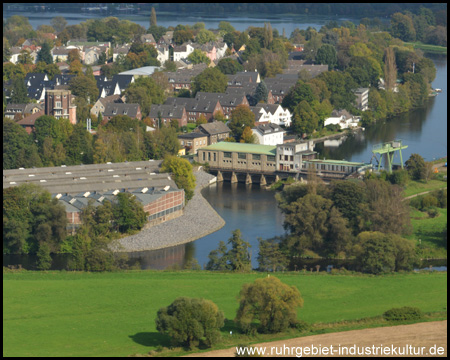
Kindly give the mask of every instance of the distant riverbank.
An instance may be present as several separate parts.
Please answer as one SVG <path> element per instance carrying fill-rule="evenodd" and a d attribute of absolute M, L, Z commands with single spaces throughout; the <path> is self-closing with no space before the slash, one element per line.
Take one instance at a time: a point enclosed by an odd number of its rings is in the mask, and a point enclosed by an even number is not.
<path fill-rule="evenodd" d="M 215 177 L 200 170 L 195 172 L 196 182 L 195 194 L 185 207 L 183 215 L 175 219 L 165 222 L 144 230 L 137 234 L 119 239 L 114 246 L 110 247 L 117 252 L 130 252 L 161 249 L 191 242 L 210 234 L 222 228 L 225 224 L 225 222 L 204 198 L 201 193 L 201 189 L 215 181 Z"/>

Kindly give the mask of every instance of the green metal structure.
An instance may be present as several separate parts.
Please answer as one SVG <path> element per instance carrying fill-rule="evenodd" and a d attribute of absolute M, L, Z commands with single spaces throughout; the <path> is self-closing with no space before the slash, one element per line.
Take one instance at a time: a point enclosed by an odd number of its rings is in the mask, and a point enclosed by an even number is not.
<path fill-rule="evenodd" d="M 373 152 L 372 160 L 374 156 L 378 162 L 378 171 L 380 170 L 382 157 L 384 160 L 384 168 L 388 173 L 392 173 L 392 168 L 394 156 L 397 151 L 400 156 L 400 165 L 403 170 L 403 165 L 402 154 L 401 150 L 406 149 L 409 145 L 402 145 L 402 140 L 396 140 L 388 142 L 384 143 L 375 145 L 372 148 L 372 154 Z M 377 154 L 380 155 L 380 159 L 378 159 Z"/>

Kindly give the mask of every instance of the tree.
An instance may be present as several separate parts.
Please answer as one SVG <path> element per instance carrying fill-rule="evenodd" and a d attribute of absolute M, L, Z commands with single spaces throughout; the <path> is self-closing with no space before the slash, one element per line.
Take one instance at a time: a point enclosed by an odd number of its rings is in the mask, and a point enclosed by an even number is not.
<path fill-rule="evenodd" d="M 411 178 L 412 179 L 418 181 L 416 180 L 421 180 L 425 179 L 426 167 L 425 162 L 422 156 L 418 155 L 420 154 L 411 154 L 410 158 L 405 162 L 405 166 Z"/>
<path fill-rule="evenodd" d="M 192 166 L 188 160 L 180 158 L 175 156 L 170 155 L 165 157 L 164 161 L 161 164 L 160 172 L 168 172 L 172 174 L 174 180 L 178 187 L 184 189 L 187 202 L 193 197 L 196 184 L 195 177 L 192 170 Z"/>
<path fill-rule="evenodd" d="M 11 103 L 16 104 L 18 104 L 29 103 L 30 101 L 25 83 L 25 79 L 22 77 L 18 75 L 12 79 L 11 88 Z"/>
<path fill-rule="evenodd" d="M 197 92 L 211 92 L 224 93 L 228 85 L 228 79 L 226 75 L 222 73 L 219 69 L 213 68 L 208 68 L 198 75 L 194 77 L 192 87 L 193 95 L 195 96 Z"/>
<path fill-rule="evenodd" d="M 283 108 L 288 108 L 292 113 L 298 104 L 299 105 L 301 101 L 305 101 L 310 105 L 316 98 L 313 92 L 313 88 L 307 83 L 299 79 L 296 84 L 288 93 L 284 98 L 282 102 Z"/>
<path fill-rule="evenodd" d="M 228 262 L 227 253 L 227 249 L 226 245 L 224 241 L 220 241 L 217 249 L 211 251 L 209 255 L 208 256 L 209 260 L 206 266 L 206 270 L 219 271 L 229 270 Z"/>
<path fill-rule="evenodd" d="M 331 70 L 335 68 L 337 64 L 337 54 L 336 50 L 334 46 L 327 44 L 323 44 L 319 49 L 316 56 L 315 61 L 316 63 L 329 65 L 329 70 Z"/>
<path fill-rule="evenodd" d="M 293 114 L 293 122 L 292 126 L 295 133 L 300 134 L 310 134 L 318 128 L 319 118 L 316 113 L 309 104 L 306 100 L 302 100 L 295 108 Z"/>
<path fill-rule="evenodd" d="M 258 139 L 256 135 L 252 132 L 252 129 L 248 126 L 245 127 L 240 140 L 241 143 L 247 143 L 254 144 L 258 143 Z"/>
<path fill-rule="evenodd" d="M 197 64 L 204 63 L 208 65 L 209 65 L 211 61 L 209 57 L 203 52 L 199 49 L 195 49 L 192 53 L 188 55 L 187 59 L 193 63 L 193 64 Z"/>
<path fill-rule="evenodd" d="M 52 18 L 51 23 L 51 24 L 56 31 L 57 32 L 59 33 L 62 32 L 67 25 L 67 22 L 65 18 L 60 16 L 59 16 Z"/>
<path fill-rule="evenodd" d="M 279 239 L 275 238 L 264 240 L 262 238 L 258 238 L 259 248 L 258 256 L 257 258 L 259 266 L 258 269 L 260 271 L 272 271 L 274 272 L 280 269 L 283 270 L 287 267 L 288 263 L 288 259 L 280 247 L 280 243 Z"/>
<path fill-rule="evenodd" d="M 37 268 L 40 270 L 46 270 L 50 269 L 52 263 L 52 259 L 50 255 L 50 250 L 49 246 L 45 243 L 41 243 L 39 246 L 39 249 L 37 253 Z"/>
<path fill-rule="evenodd" d="M 263 79 L 257 86 L 255 92 L 255 99 L 258 103 L 262 101 L 266 103 L 267 103 L 268 98 L 268 94 L 269 92 L 265 83 Z"/>
<path fill-rule="evenodd" d="M 228 244 L 231 244 L 231 249 L 227 253 L 227 258 L 229 262 L 230 270 L 238 272 L 245 272 L 251 270 L 251 264 L 250 255 L 248 249 L 251 245 L 247 242 L 242 239 L 240 230 L 238 228 L 232 232 L 232 237 L 228 240 Z"/>
<path fill-rule="evenodd" d="M 85 100 L 89 103 L 94 103 L 98 99 L 99 93 L 95 79 L 93 79 L 82 74 L 75 77 L 70 80 L 69 85 L 69 89 L 71 90 L 72 94 L 79 98 L 83 98 Z M 77 59 L 72 63 L 78 63 Z"/>
<path fill-rule="evenodd" d="M 41 61 L 45 62 L 47 64 L 52 64 L 53 62 L 53 58 L 51 54 L 51 47 L 48 41 L 45 41 L 42 45 L 41 49 L 38 54 L 37 59 L 38 62 Z"/>
<path fill-rule="evenodd" d="M 415 31 L 412 19 L 407 15 L 402 14 L 397 12 L 391 16 L 391 34 L 393 37 L 398 38 L 406 42 L 411 41 L 415 41 L 416 37 L 416 31 Z"/>
<path fill-rule="evenodd" d="M 145 224 L 147 220 L 147 217 L 142 205 L 132 194 L 128 193 L 117 193 L 117 203 L 113 207 L 113 212 L 120 232 L 124 233 L 129 232 L 133 230 L 140 230 Z"/>
<path fill-rule="evenodd" d="M 253 128 L 255 123 L 255 117 L 254 113 L 250 110 L 248 106 L 244 105 L 238 105 L 231 113 L 231 119 L 228 126 L 232 132 L 233 136 L 238 143 L 240 141 L 245 128 L 245 127 L 249 126 L 247 127 Z"/>
<path fill-rule="evenodd" d="M 156 27 L 157 25 L 157 21 L 156 12 L 153 6 L 151 10 L 150 23 L 150 27 L 154 26 Z M 155 39 L 156 41 L 159 39 Z"/>
<path fill-rule="evenodd" d="M 385 86 L 386 90 L 392 90 L 396 84 L 397 76 L 397 70 L 395 58 L 395 53 L 393 48 L 392 47 L 388 47 L 385 51 L 385 65 L 384 69 L 385 77 Z"/>
<path fill-rule="evenodd" d="M 208 347 L 216 343 L 220 340 L 220 329 L 224 324 L 224 315 L 212 301 L 204 299 L 183 297 L 178 297 L 172 304 L 167 307 L 160 308 L 157 313 L 157 316 L 155 320 L 157 329 L 160 333 L 169 335 L 174 343 L 180 345 L 189 347 L 196 346 L 201 342 Z"/>
<path fill-rule="evenodd" d="M 275 333 L 283 331 L 297 323 L 297 308 L 303 306 L 303 300 L 300 293 L 296 287 L 283 284 L 277 277 L 271 276 L 269 277 L 256 279 L 254 283 L 244 284 L 239 295 L 240 305 L 235 320 L 239 327 L 245 332 L 250 333 L 255 330 L 264 333 Z"/>
<path fill-rule="evenodd" d="M 197 34 L 196 38 L 195 39 L 197 43 L 201 44 L 205 44 L 209 42 L 212 42 L 216 40 L 216 37 L 213 32 L 210 31 L 205 29 L 201 29 Z"/>

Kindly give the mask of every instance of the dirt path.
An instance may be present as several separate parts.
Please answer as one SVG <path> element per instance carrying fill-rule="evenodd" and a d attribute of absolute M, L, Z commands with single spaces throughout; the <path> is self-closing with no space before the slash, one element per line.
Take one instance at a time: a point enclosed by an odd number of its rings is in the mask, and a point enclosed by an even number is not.
<path fill-rule="evenodd" d="M 399 356 L 403 354 L 413 356 L 419 352 L 421 347 L 425 347 L 421 356 L 441 356 L 443 357 L 447 355 L 447 320 L 444 321 L 432 322 L 369 329 L 357 330 L 327 334 L 317 335 L 259 344 L 251 345 L 254 347 L 265 347 L 265 356 L 271 356 L 271 348 L 275 347 L 272 356 L 295 357 L 306 356 L 307 346 L 312 352 L 316 348 L 316 353 L 320 349 L 324 350 L 326 346 L 329 352 L 333 346 L 334 356 L 339 356 L 339 348 L 342 352 L 346 346 L 349 352 L 347 355 L 343 352 L 342 356 L 358 355 L 358 352 L 354 353 L 356 345 L 363 356 L 369 356 L 373 353 L 367 353 L 368 350 L 372 351 L 374 345 L 376 347 L 388 348 L 390 352 L 383 356 L 397 356 L 392 351 L 392 345 Z M 234 357 L 237 349 L 233 348 L 202 353 L 192 354 L 185 357 Z M 433 349 L 438 349 L 441 348 L 440 355 L 432 353 Z M 321 356 L 330 355 L 323 352 Z M 381 348 L 377 351 L 380 357 Z M 300 355 L 300 351 L 305 352 Z"/>

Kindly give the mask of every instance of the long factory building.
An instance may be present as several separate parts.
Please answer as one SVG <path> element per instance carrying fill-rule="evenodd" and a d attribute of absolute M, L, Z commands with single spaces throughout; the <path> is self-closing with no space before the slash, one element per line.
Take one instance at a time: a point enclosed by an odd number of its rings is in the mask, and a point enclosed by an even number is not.
<path fill-rule="evenodd" d="M 3 189 L 25 183 L 32 183 L 40 185 L 47 190 L 65 206 L 68 223 L 67 229 L 72 234 L 81 224 L 80 213 L 90 200 L 94 206 L 99 206 L 105 201 L 114 201 L 114 197 L 121 192 L 128 192 L 135 196 L 142 204 L 148 220 L 147 227 L 175 218 L 183 214 L 185 202 L 184 190 L 177 187 L 175 183 L 167 173 L 159 173 L 160 161 L 146 161 L 115 163 L 38 168 L 6 170 L 3 171 Z"/>

